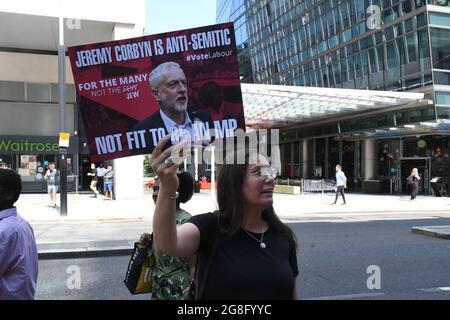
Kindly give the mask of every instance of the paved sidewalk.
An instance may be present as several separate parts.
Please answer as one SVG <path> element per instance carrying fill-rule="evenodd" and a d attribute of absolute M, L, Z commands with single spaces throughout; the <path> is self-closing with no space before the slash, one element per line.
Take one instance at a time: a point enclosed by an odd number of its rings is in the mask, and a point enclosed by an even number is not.
<path fill-rule="evenodd" d="M 68 194 L 68 217 L 60 217 L 59 210 L 48 206 L 49 199 L 47 194 L 22 194 L 16 205 L 20 214 L 31 223 L 35 231 L 41 258 L 61 257 L 65 254 L 69 257 L 81 256 L 127 254 L 131 251 L 133 244 L 142 232 L 151 232 L 152 218 L 154 206 L 150 193 L 135 199 L 127 200 L 105 200 L 101 198 L 93 198 L 88 194 Z M 274 206 L 277 213 L 285 222 L 316 222 L 325 221 L 342 222 L 367 220 L 396 219 L 413 219 L 419 217 L 450 217 L 450 197 L 419 196 L 416 201 L 410 201 L 408 196 L 384 195 L 346 194 L 348 205 L 341 205 L 341 198 L 336 205 L 330 205 L 334 200 L 334 193 L 296 195 L 274 194 Z M 210 190 L 202 190 L 196 195 L 182 207 L 193 214 L 197 214 L 215 210 L 216 206 Z"/>
<path fill-rule="evenodd" d="M 302 195 L 296 195 L 274 194 L 274 206 L 278 215 L 282 218 L 304 217 L 310 215 L 351 213 L 422 212 L 445 212 L 450 213 L 450 197 L 419 196 L 415 201 L 410 201 L 408 195 L 384 195 L 346 194 L 347 205 L 341 205 L 341 197 L 336 205 L 331 205 L 334 200 L 334 193 L 311 193 Z M 48 206 L 49 200 L 47 194 L 22 194 L 16 204 L 22 216 L 32 223 L 42 222 L 93 221 L 101 221 L 105 220 L 112 221 L 134 220 L 151 218 L 154 209 L 154 205 L 150 193 L 134 199 L 124 200 L 105 200 L 101 198 L 94 198 L 86 194 L 68 194 L 68 217 L 60 217 L 59 208 L 54 209 Z M 185 209 L 194 214 L 212 211 L 216 208 L 215 200 L 211 195 L 211 190 L 201 190 L 200 194 L 194 194 L 193 198 L 186 204 L 182 205 Z"/>

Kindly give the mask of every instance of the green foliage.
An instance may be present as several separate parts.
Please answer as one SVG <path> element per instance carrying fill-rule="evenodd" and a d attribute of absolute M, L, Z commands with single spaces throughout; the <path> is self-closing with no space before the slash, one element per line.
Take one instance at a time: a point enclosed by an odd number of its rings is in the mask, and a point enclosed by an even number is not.
<path fill-rule="evenodd" d="M 144 160 L 144 166 L 143 164 L 144 170 L 144 175 L 145 177 L 149 177 L 154 175 L 154 172 L 150 164 L 151 164 L 151 154 L 146 154 Z"/>

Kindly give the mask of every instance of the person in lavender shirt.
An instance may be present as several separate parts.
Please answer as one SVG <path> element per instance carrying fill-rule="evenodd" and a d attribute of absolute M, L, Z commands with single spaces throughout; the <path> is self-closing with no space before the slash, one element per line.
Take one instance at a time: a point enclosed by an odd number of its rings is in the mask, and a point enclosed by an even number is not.
<path fill-rule="evenodd" d="M 33 230 L 29 223 L 17 214 L 17 210 L 14 204 L 18 199 L 22 188 L 22 182 L 20 176 L 13 171 L 8 169 L 0 169 L 0 300 L 33 300 L 35 294 L 38 272 L 38 259 L 37 248 Z"/>

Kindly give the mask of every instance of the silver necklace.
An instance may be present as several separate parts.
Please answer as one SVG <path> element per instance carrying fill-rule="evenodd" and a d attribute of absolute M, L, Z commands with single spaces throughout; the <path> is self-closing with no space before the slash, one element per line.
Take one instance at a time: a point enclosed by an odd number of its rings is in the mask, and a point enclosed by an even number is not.
<path fill-rule="evenodd" d="M 254 239 L 260 243 L 260 247 L 265 250 L 266 246 L 265 242 L 263 242 L 264 232 L 262 233 L 261 238 L 261 239 L 256 238 L 256 237 L 251 234 L 246 230 L 244 229 L 245 232 Z"/>

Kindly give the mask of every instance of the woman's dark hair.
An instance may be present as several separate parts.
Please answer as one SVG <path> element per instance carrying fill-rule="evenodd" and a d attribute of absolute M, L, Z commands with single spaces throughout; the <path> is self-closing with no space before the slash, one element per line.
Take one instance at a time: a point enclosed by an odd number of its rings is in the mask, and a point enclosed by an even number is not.
<path fill-rule="evenodd" d="M 0 169 L 0 185 L 1 197 L 2 197 L 9 192 L 13 190 L 13 197 L 10 199 L 0 199 L 0 202 L 4 203 L 12 207 L 14 203 L 18 200 L 22 189 L 22 183 L 20 175 L 9 169 Z"/>
<path fill-rule="evenodd" d="M 219 208 L 215 213 L 219 219 L 219 224 L 222 232 L 229 236 L 236 234 L 244 223 L 244 204 L 245 200 L 243 192 L 243 183 L 247 173 L 247 168 L 249 164 L 249 157 L 251 154 L 256 155 L 256 151 L 245 151 L 245 164 L 226 164 L 221 167 L 218 178 L 218 186 L 217 197 Z M 295 235 L 289 227 L 282 222 L 275 213 L 273 206 L 263 211 L 262 217 L 267 223 L 281 234 L 288 238 L 290 243 L 297 247 L 297 241 Z"/>
<path fill-rule="evenodd" d="M 179 181 L 179 186 L 177 190 L 178 194 L 177 202 L 181 203 L 185 203 L 191 199 L 193 195 L 194 191 L 194 180 L 191 174 L 187 172 L 178 172 L 177 174 Z"/>

